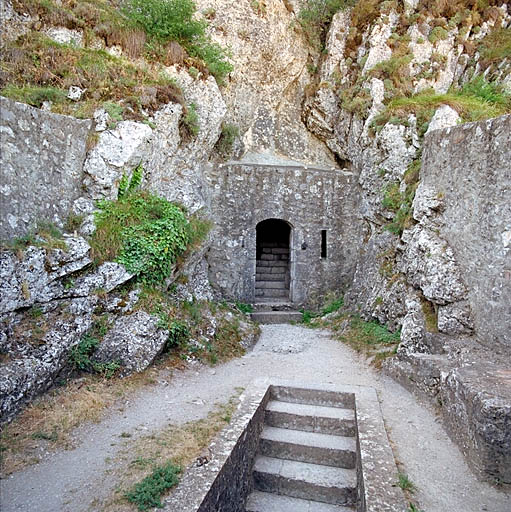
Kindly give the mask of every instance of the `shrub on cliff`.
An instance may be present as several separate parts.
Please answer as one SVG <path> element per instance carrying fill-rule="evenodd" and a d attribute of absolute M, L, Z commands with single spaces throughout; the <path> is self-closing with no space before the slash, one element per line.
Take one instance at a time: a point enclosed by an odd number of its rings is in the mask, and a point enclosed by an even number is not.
<path fill-rule="evenodd" d="M 194 19 L 196 6 L 193 0 L 129 0 L 123 10 L 127 17 L 135 27 L 143 29 L 150 39 L 164 45 L 174 40 L 182 45 L 190 55 L 203 61 L 211 74 L 221 83 L 227 74 L 233 70 L 232 65 L 228 62 L 225 50 L 211 40 L 206 33 L 207 21 Z"/>
<path fill-rule="evenodd" d="M 96 214 L 96 231 L 91 241 L 95 261 L 115 260 L 125 265 L 126 269 L 135 274 L 143 281 L 149 283 L 159 283 L 171 274 L 177 259 L 186 249 L 192 238 L 191 227 L 183 208 L 164 199 L 144 191 L 137 191 L 124 195 L 116 201 L 104 200 L 98 202 L 99 210 Z"/>
<path fill-rule="evenodd" d="M 207 24 L 203 21 L 194 20 L 193 18 L 196 8 L 193 0 L 130 0 L 125 6 L 124 11 L 130 20 L 135 24 L 140 26 L 149 36 L 157 39 L 161 42 L 167 42 L 172 40 L 183 41 L 192 41 L 195 37 L 204 35 Z"/>
<path fill-rule="evenodd" d="M 319 51 L 323 48 L 327 32 L 330 24 L 335 13 L 344 8 L 353 5 L 354 0 L 303 0 L 301 8 L 298 17 L 299 22 L 303 29 L 306 37 L 310 45 Z"/>

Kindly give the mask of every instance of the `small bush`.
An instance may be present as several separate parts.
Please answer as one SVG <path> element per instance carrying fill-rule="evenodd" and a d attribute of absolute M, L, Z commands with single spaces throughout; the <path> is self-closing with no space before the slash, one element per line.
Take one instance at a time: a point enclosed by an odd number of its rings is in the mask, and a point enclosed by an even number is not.
<path fill-rule="evenodd" d="M 502 28 L 491 31 L 490 33 L 483 38 L 480 44 L 481 61 L 486 65 L 493 63 L 499 62 L 504 59 L 509 57 L 511 54 L 511 27 L 506 28 Z"/>
<path fill-rule="evenodd" d="M 217 143 L 216 148 L 219 154 L 224 158 L 226 158 L 230 156 L 232 152 L 234 143 L 236 139 L 239 135 L 239 129 L 236 125 L 232 124 L 223 124 L 222 127 L 221 134 Z"/>
<path fill-rule="evenodd" d="M 138 188 L 142 181 L 143 173 L 143 169 L 142 164 L 139 164 L 133 171 L 131 178 L 132 179 L 128 179 L 128 176 L 124 174 L 123 175 L 119 184 L 118 193 L 118 199 L 121 199 L 126 196 L 134 192 Z"/>
<path fill-rule="evenodd" d="M 33 246 L 48 249 L 60 249 L 66 251 L 68 247 L 59 228 L 51 222 L 45 221 L 39 221 L 36 228 L 25 235 L 1 242 L 0 246 L 4 248 L 16 251 L 22 251 L 29 246 Z"/>
<path fill-rule="evenodd" d="M 220 45 L 211 41 L 205 36 L 201 36 L 191 45 L 187 49 L 190 54 L 204 61 L 208 70 L 215 78 L 220 85 L 225 85 L 225 77 L 233 70 L 233 66 L 228 60 L 228 54 Z"/>
<path fill-rule="evenodd" d="M 415 485 L 414 484 L 409 478 L 406 474 L 400 473 L 398 473 L 398 486 L 403 490 L 408 491 L 413 493 L 416 489 Z"/>
<path fill-rule="evenodd" d="M 169 335 L 167 343 L 167 347 L 179 346 L 183 346 L 188 340 L 190 336 L 190 332 L 187 326 L 184 322 L 173 320 L 168 327 L 169 331 Z"/>
<path fill-rule="evenodd" d="M 235 305 L 237 309 L 241 312 L 245 314 L 249 314 L 253 312 L 253 306 L 250 304 L 243 303 L 239 302 L 236 302 Z"/>
<path fill-rule="evenodd" d="M 341 297 L 334 300 L 333 300 L 324 306 L 324 307 L 321 311 L 321 316 L 334 312 L 338 310 L 344 305 L 344 301 L 343 297 Z"/>
<path fill-rule="evenodd" d="M 191 41 L 196 37 L 204 34 L 206 26 L 205 22 L 192 19 L 196 9 L 193 0 L 129 0 L 124 7 L 124 11 L 129 20 L 136 26 L 140 26 L 148 35 L 162 42 L 168 42 L 172 40 L 183 41 Z"/>
<path fill-rule="evenodd" d="M 69 362 L 73 368 L 84 371 L 90 371 L 92 364 L 90 357 L 98 346 L 100 342 L 97 338 L 87 334 L 85 334 L 77 345 L 72 348 L 69 358 Z"/>
<path fill-rule="evenodd" d="M 232 71 L 233 67 L 228 61 L 225 50 L 206 35 L 207 22 L 203 20 L 198 20 L 194 18 L 196 7 L 192 0 L 130 0 L 124 9 L 127 16 L 135 26 L 142 28 L 151 39 L 163 43 L 177 41 L 184 47 L 190 56 L 199 58 L 205 63 L 207 68 L 220 84 L 223 84 L 226 75 Z"/>
<path fill-rule="evenodd" d="M 169 489 L 175 486 L 180 481 L 178 476 L 181 472 L 181 468 L 170 462 L 164 465 L 156 467 L 150 475 L 133 487 L 131 491 L 127 492 L 125 496 L 129 501 L 137 506 L 139 511 L 145 511 L 152 507 L 162 508 L 161 496 Z"/>
<path fill-rule="evenodd" d="M 333 17 L 336 12 L 353 4 L 354 2 L 350 0 L 304 0 L 298 15 L 298 21 L 303 29 L 308 42 L 314 48 L 318 50 L 322 49 L 324 45 L 328 29 Z"/>
<path fill-rule="evenodd" d="M 393 333 L 389 331 L 386 327 L 374 322 L 367 322 L 357 317 L 354 317 L 351 322 L 351 336 L 356 336 L 359 342 L 370 345 L 379 344 L 392 344 L 399 343 L 401 331 L 397 331 Z"/>
<path fill-rule="evenodd" d="M 181 120 L 181 134 L 184 140 L 187 141 L 196 137 L 200 130 L 199 118 L 197 112 L 197 107 L 195 103 L 192 103 L 189 107 L 185 109 L 184 114 Z"/>
<path fill-rule="evenodd" d="M 402 197 L 400 191 L 400 187 L 399 182 L 397 182 L 387 186 L 384 192 L 384 197 L 382 202 L 382 206 L 387 209 L 391 211 L 396 212 L 400 208 L 402 201 Z"/>
<path fill-rule="evenodd" d="M 482 75 L 474 78 L 469 82 L 463 85 L 460 94 L 464 96 L 471 96 L 482 100 L 491 104 L 501 106 L 504 108 L 511 109 L 511 96 L 505 92 L 502 86 L 496 83 L 488 82 Z"/>
<path fill-rule="evenodd" d="M 444 40 L 448 38 L 448 33 L 446 29 L 440 26 L 436 26 L 438 27 L 433 28 L 428 37 L 429 41 L 433 44 L 440 40 Z"/>
<path fill-rule="evenodd" d="M 11 84 L 4 87 L 1 91 L 2 95 L 16 101 L 25 103 L 40 108 L 45 101 L 56 102 L 66 102 L 66 91 L 53 87 L 29 86 L 19 86 Z"/>
<path fill-rule="evenodd" d="M 313 311 L 303 309 L 301 310 L 302 316 L 301 322 L 306 325 L 310 325 L 312 320 L 318 315 L 313 312 Z"/>

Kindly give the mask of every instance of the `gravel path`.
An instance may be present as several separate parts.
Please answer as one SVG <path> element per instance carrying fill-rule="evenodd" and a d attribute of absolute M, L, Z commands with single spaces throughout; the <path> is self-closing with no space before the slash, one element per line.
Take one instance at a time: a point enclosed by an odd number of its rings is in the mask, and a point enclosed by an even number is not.
<path fill-rule="evenodd" d="M 113 457 L 126 442 L 120 436 L 123 431 L 133 433 L 132 439 L 170 424 L 180 424 L 206 416 L 216 402 L 224 402 L 235 393 L 235 387 L 246 386 L 254 379 L 262 376 L 315 383 L 368 385 L 377 389 L 389 436 L 405 472 L 418 488 L 415 497 L 424 512 L 511 512 L 511 496 L 477 481 L 468 469 L 458 449 L 448 438 L 434 414 L 397 383 L 373 370 L 351 349 L 330 338 L 328 332 L 287 325 L 262 326 L 262 335 L 254 350 L 243 357 L 212 369 L 198 365 L 184 371 L 175 371 L 171 379 L 163 373 L 158 384 L 141 392 L 98 424 L 79 429 L 75 434 L 81 442 L 76 449 L 55 453 L 43 462 L 19 472 L 0 482 L 2 512 L 76 512 L 100 510 L 91 505 L 92 500 L 109 496 L 116 483 L 108 471 L 108 459 Z"/>

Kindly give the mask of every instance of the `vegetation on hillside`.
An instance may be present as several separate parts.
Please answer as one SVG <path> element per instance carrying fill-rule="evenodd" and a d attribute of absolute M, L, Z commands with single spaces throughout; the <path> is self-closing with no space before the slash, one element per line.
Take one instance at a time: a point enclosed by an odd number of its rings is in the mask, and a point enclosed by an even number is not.
<path fill-rule="evenodd" d="M 211 40 L 207 34 L 207 21 L 196 19 L 196 8 L 193 0 L 132 0 L 121 3 L 114 0 L 88 0 L 81 2 L 73 0 L 14 0 L 13 5 L 20 12 L 28 13 L 36 20 L 28 33 L 5 45 L 0 54 L 0 94 L 39 107 L 46 101 L 52 102 L 52 111 L 89 118 L 95 110 L 106 102 L 116 102 L 120 109 L 121 118 L 143 120 L 146 113 L 156 110 L 159 105 L 173 101 L 184 105 L 181 91 L 175 82 L 165 71 L 164 67 L 175 64 L 201 71 L 203 76 L 213 75 L 221 84 L 232 69 L 225 50 Z M 44 32 L 50 27 L 63 27 L 82 33 L 82 44 L 56 42 Z M 76 86 L 85 91 L 80 101 L 73 101 L 66 97 L 70 86 Z M 107 50 L 112 47 L 122 49 L 122 56 Z"/>
<path fill-rule="evenodd" d="M 93 258 L 96 265 L 106 261 L 117 261 L 125 266 L 128 271 L 134 274 L 139 281 L 153 285 L 161 283 L 172 274 L 179 257 L 188 249 L 203 240 L 209 230 L 209 222 L 196 217 L 187 218 L 185 209 L 149 192 L 138 189 L 143 173 L 142 167 L 138 166 L 133 172 L 130 180 L 124 175 L 120 182 L 117 200 L 101 200 L 97 202 L 98 209 L 95 214 L 96 229 L 90 240 Z"/>

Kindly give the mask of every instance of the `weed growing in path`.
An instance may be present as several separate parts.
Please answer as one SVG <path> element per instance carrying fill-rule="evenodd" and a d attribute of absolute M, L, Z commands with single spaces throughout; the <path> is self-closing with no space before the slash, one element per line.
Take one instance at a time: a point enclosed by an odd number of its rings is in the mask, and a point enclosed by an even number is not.
<path fill-rule="evenodd" d="M 414 484 L 405 473 L 399 473 L 398 476 L 398 486 L 403 490 L 411 493 L 415 492 L 416 488 Z"/>
<path fill-rule="evenodd" d="M 135 504 L 139 511 L 145 511 L 152 507 L 162 508 L 161 497 L 165 492 L 176 485 L 180 481 L 178 476 L 181 472 L 181 468 L 169 462 L 164 465 L 155 467 L 151 474 L 139 483 L 134 486 L 132 490 L 126 493 L 126 497 L 130 502 Z"/>

